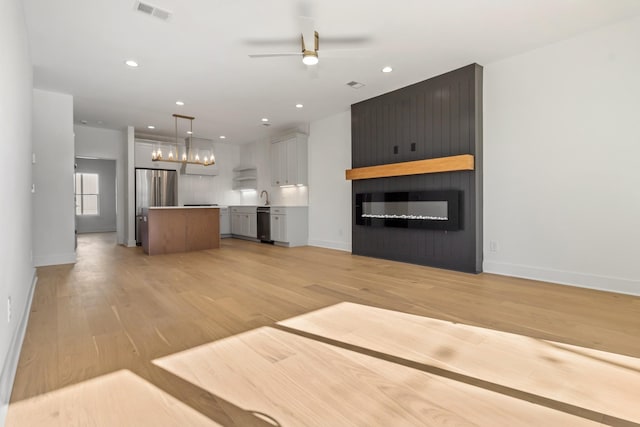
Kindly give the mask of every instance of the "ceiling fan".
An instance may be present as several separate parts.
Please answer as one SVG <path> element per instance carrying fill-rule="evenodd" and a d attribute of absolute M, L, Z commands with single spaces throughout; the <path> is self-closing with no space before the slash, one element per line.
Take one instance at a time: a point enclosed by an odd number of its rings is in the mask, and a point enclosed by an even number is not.
<path fill-rule="evenodd" d="M 319 45 L 319 35 L 317 31 L 314 31 L 314 46 L 313 50 L 307 49 L 305 43 L 304 36 L 301 32 L 301 52 L 287 52 L 275 53 L 257 54 L 253 54 L 247 55 L 251 58 L 279 57 L 292 56 L 302 56 L 302 62 L 306 65 L 316 65 L 319 61 L 318 55 Z"/>

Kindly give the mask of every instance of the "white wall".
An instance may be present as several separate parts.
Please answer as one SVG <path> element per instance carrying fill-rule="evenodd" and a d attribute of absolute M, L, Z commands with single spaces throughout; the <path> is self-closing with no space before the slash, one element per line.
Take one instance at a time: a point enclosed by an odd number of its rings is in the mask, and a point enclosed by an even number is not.
<path fill-rule="evenodd" d="M 484 271 L 640 295 L 640 166 L 640 133 L 638 125 L 640 114 L 640 17 L 484 66 Z M 497 252 L 490 252 L 490 240 L 497 243 Z"/>
<path fill-rule="evenodd" d="M 232 190 L 233 169 L 239 161 L 240 150 L 239 147 L 230 144 L 214 143 L 214 152 L 216 160 L 216 165 L 219 174 L 213 177 L 197 175 L 181 175 L 179 182 L 179 190 L 181 194 L 181 200 L 182 204 L 189 203 L 215 203 L 221 205 L 234 205 L 240 203 L 240 196 L 237 191 Z"/>
<path fill-rule="evenodd" d="M 3 207 L 0 211 L 0 222 L 3 226 L 2 242 L 0 246 L 0 365 L 1 369 L 0 386 L 0 426 L 4 422 L 20 350 L 35 281 L 35 271 L 31 261 L 32 239 L 31 221 L 32 203 L 31 185 L 32 181 L 31 155 L 32 151 L 32 72 L 22 2 L 18 0 L 9 0 L 0 2 L 0 101 L 0 126 L 2 133 L 0 140 L 0 150 L 7 159 L 0 170 L 0 181 L 4 183 L 0 188 L 0 198 L 3 202 Z M 7 301 L 10 296 L 12 303 L 12 318 L 8 322 Z"/>
<path fill-rule="evenodd" d="M 117 242 L 120 244 L 126 244 L 125 230 L 127 190 L 126 186 L 127 178 L 126 170 L 127 166 L 127 136 L 124 130 L 121 131 L 77 125 L 74 126 L 75 140 L 75 155 L 82 157 L 90 157 L 102 159 L 116 160 L 117 194 L 116 218 Z"/>
<path fill-rule="evenodd" d="M 351 251 L 352 206 L 351 183 L 345 179 L 345 170 L 351 169 L 351 121 L 350 110 L 310 123 L 309 152 L 309 245 Z"/>
<path fill-rule="evenodd" d="M 126 159 L 127 165 L 126 172 L 127 178 L 126 180 L 127 194 L 125 216 L 125 224 L 126 246 L 131 247 L 136 247 L 135 224 L 135 130 L 133 126 L 127 126 Z"/>
<path fill-rule="evenodd" d="M 72 263 L 76 261 L 75 244 L 74 170 L 73 99 L 70 95 L 34 89 L 33 94 L 33 148 L 37 159 L 33 169 L 33 178 L 35 186 L 34 203 L 33 234 L 34 261 L 36 266 Z"/>

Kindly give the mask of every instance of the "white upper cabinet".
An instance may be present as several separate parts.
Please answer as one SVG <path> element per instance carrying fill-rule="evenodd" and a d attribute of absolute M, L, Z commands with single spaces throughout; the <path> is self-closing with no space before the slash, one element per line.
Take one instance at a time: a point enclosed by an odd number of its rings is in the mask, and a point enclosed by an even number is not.
<path fill-rule="evenodd" d="M 299 133 L 293 133 L 272 140 L 271 149 L 271 166 L 272 186 L 282 186 L 307 185 L 308 181 L 307 156 L 308 151 L 307 142 L 307 135 Z"/>

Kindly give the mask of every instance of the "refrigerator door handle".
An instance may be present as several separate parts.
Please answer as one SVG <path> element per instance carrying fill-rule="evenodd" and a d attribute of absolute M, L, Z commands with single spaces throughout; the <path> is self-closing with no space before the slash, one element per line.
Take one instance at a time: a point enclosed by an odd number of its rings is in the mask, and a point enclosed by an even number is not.
<path fill-rule="evenodd" d="M 149 205 L 150 207 L 156 205 L 156 198 L 157 194 L 156 187 L 156 178 L 155 173 L 153 173 L 151 179 L 151 189 L 150 193 L 151 197 L 149 201 Z"/>

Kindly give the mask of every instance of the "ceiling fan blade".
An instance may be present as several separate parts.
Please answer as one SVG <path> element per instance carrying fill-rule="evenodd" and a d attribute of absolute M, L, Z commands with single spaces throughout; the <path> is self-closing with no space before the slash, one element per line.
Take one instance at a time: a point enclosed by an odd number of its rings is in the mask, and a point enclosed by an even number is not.
<path fill-rule="evenodd" d="M 270 38 L 252 39 L 244 40 L 243 44 L 247 46 L 259 46 L 257 47 L 265 46 L 292 45 L 292 43 L 295 43 L 295 37 L 287 37 L 285 38 Z"/>
<path fill-rule="evenodd" d="M 372 50 L 368 48 L 354 48 L 352 49 L 331 49 L 323 50 L 321 54 L 323 58 L 328 58 L 333 59 L 338 58 L 361 59 L 371 58 L 373 55 Z"/>
<path fill-rule="evenodd" d="M 248 56 L 251 58 L 255 58 L 274 57 L 280 57 L 297 56 L 301 56 L 300 52 L 295 52 L 297 53 L 290 52 L 292 53 L 277 53 L 257 54 L 249 54 Z"/>
<path fill-rule="evenodd" d="M 369 36 L 357 36 L 327 37 L 323 36 L 323 46 L 338 44 L 346 44 L 355 45 L 368 44 L 372 42 L 373 38 Z"/>
<path fill-rule="evenodd" d="M 372 42 L 373 38 L 369 36 L 352 36 L 334 37 L 324 36 L 323 34 L 323 48 L 330 46 L 341 44 L 358 45 L 365 45 Z M 243 42 L 245 46 L 258 46 L 256 47 L 269 46 L 290 45 L 295 42 L 295 38 L 291 37 L 286 38 L 272 38 L 250 39 Z"/>

